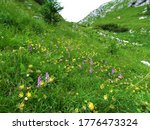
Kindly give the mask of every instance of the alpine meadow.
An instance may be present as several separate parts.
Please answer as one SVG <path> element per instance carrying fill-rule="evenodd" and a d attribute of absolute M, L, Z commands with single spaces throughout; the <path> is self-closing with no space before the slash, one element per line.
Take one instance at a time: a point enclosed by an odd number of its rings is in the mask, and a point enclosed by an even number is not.
<path fill-rule="evenodd" d="M 99 113 L 150 113 L 150 0 L 114 0 L 102 5 L 97 9 L 92 12 L 82 20 L 76 23 L 65 21 L 59 12 L 63 9 L 57 1 L 53 0 L 0 0 L 0 113 L 6 113 L 10 112 L 15 113 L 31 113 L 35 112 L 40 113 Z"/>

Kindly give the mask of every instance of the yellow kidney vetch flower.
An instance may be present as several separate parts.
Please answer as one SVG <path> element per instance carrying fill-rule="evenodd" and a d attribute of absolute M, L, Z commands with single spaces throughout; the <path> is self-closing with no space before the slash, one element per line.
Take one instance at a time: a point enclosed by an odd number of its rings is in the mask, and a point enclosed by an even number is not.
<path fill-rule="evenodd" d="M 33 65 L 31 64 L 29 65 L 28 66 L 29 69 L 33 68 Z"/>
<path fill-rule="evenodd" d="M 104 89 L 105 86 L 103 85 L 105 84 L 101 84 L 100 87 L 100 89 Z"/>
<path fill-rule="evenodd" d="M 103 96 L 104 100 L 108 100 L 108 95 L 107 94 Z"/>
<path fill-rule="evenodd" d="M 22 92 L 20 92 L 18 96 L 20 97 L 18 98 L 23 98 L 24 97 L 24 93 Z"/>
<path fill-rule="evenodd" d="M 92 112 L 95 108 L 95 107 L 93 103 L 91 102 L 88 103 L 88 107 Z"/>
<path fill-rule="evenodd" d="M 20 85 L 18 88 L 21 90 L 24 89 L 24 85 Z"/>
<path fill-rule="evenodd" d="M 31 92 L 27 92 L 26 95 L 28 98 L 31 98 L 32 94 L 31 96 Z"/>
<path fill-rule="evenodd" d="M 48 81 L 50 83 L 52 83 L 54 81 L 55 77 L 53 76 L 51 76 Z"/>
<path fill-rule="evenodd" d="M 22 111 L 24 109 L 25 105 L 23 102 L 21 103 L 19 103 L 17 107 Z"/>

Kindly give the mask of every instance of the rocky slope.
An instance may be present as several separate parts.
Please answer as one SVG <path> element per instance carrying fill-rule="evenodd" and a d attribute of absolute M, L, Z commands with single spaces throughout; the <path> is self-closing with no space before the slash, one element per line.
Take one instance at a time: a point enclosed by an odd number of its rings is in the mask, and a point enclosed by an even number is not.
<path fill-rule="evenodd" d="M 105 17 L 105 15 L 109 12 L 114 11 L 112 10 L 117 10 L 121 9 L 125 7 L 133 7 L 133 6 L 135 7 L 142 6 L 146 4 L 150 4 L 150 0 L 113 0 L 100 6 L 98 9 L 94 10 L 87 16 L 82 20 L 78 23 L 86 23 L 86 25 L 88 25 L 92 24 L 94 20 L 98 17 Z M 88 20 L 88 24 L 87 22 Z"/>

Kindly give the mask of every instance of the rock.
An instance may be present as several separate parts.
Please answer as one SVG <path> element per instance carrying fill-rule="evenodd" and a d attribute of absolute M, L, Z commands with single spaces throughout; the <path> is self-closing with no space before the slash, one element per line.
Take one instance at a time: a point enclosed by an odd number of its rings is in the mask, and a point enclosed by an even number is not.
<path fill-rule="evenodd" d="M 146 4 L 150 4 L 150 0 L 133 0 L 129 3 L 129 7 L 136 7 L 146 5 Z"/>

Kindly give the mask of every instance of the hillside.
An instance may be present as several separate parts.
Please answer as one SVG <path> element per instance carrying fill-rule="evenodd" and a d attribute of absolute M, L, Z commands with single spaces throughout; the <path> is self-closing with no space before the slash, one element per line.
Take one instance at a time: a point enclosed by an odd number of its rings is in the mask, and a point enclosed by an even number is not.
<path fill-rule="evenodd" d="M 147 10 L 147 5 L 136 7 L 124 7 L 120 9 L 117 12 L 112 10 L 103 17 L 96 16 L 90 25 L 86 27 L 87 23 L 80 24 L 76 23 L 71 23 L 63 21 L 55 25 L 45 22 L 40 12 L 42 6 L 32 0 L 10 0 L 7 2 L 0 1 L 0 87 L 0 112 L 82 112 L 150 112 L 150 60 L 150 43 L 149 39 L 150 35 L 150 30 L 149 23 L 150 17 Z M 125 27 L 126 31 L 121 32 Z M 91 22 L 89 19 L 85 22 Z"/>

